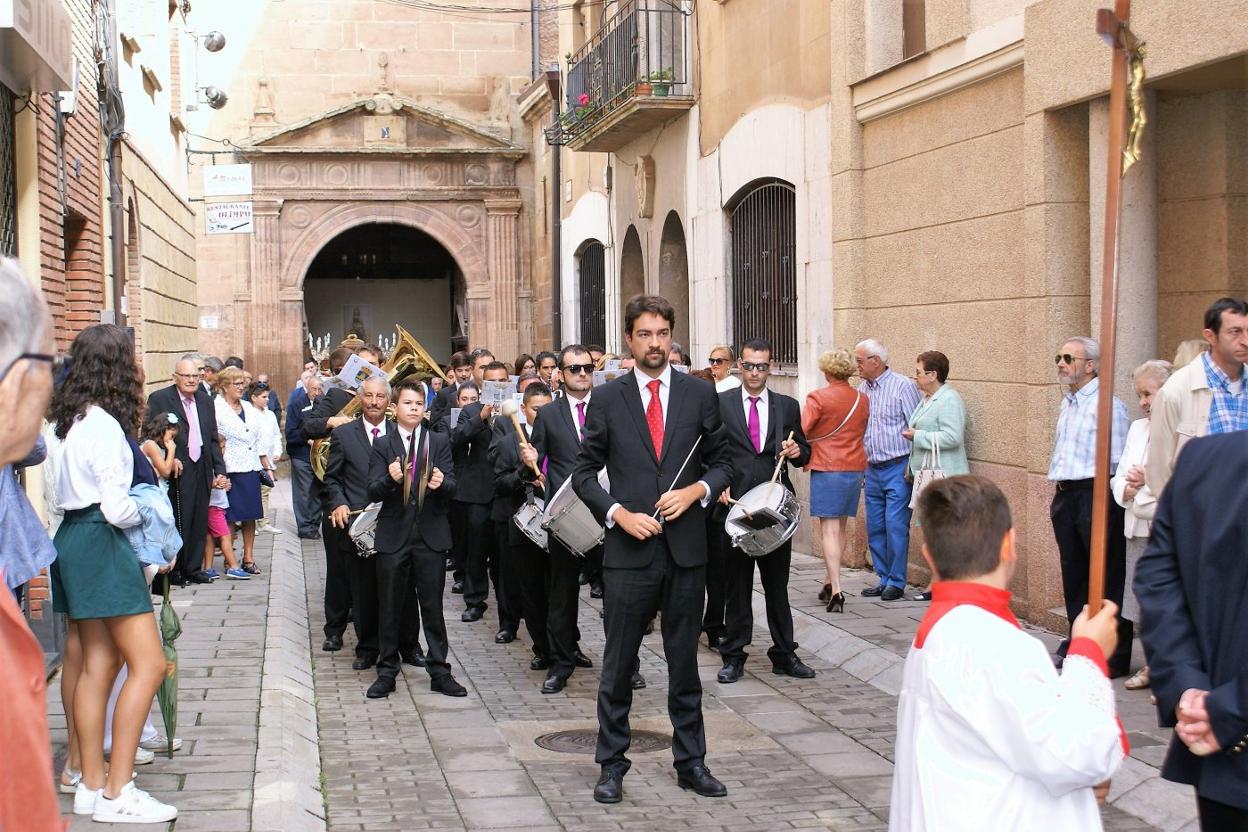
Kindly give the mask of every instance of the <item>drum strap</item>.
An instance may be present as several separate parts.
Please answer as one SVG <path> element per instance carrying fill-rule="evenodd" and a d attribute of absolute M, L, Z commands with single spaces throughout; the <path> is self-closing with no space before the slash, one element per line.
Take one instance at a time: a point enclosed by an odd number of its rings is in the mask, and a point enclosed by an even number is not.
<path fill-rule="evenodd" d="M 809 444 L 827 439 L 839 433 L 848 423 L 858 408 L 862 395 L 861 391 L 856 391 L 856 397 L 852 407 L 844 419 L 836 429 L 822 436 L 808 440 Z"/>

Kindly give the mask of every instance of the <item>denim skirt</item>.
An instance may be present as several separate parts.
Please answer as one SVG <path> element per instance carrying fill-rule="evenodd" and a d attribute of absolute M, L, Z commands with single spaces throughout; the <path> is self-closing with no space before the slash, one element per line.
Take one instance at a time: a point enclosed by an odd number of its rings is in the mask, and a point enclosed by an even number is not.
<path fill-rule="evenodd" d="M 848 471 L 813 471 L 810 480 L 810 512 L 812 517 L 827 518 L 853 517 L 857 515 L 862 489 L 863 473 Z"/>

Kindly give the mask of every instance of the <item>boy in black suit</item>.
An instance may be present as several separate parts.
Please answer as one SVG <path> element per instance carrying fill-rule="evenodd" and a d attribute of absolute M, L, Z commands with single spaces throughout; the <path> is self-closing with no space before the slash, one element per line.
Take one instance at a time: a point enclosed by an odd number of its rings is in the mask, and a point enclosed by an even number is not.
<path fill-rule="evenodd" d="M 383 698 L 393 692 L 400 667 L 399 645 L 406 588 L 410 580 L 415 583 L 427 645 L 426 668 L 431 678 L 431 690 L 451 696 L 466 696 L 466 690 L 452 677 L 447 659 L 449 649 L 442 607 L 445 573 L 443 552 L 450 548 L 450 531 L 446 507 L 456 488 L 447 438 L 424 427 L 424 385 L 413 378 L 403 381 L 395 392 L 396 427 L 372 448 L 368 490 L 370 500 L 382 502 L 376 533 L 379 622 L 379 645 L 378 678 L 367 691 L 368 698 Z"/>
<path fill-rule="evenodd" d="M 809 462 L 810 448 L 802 431 L 800 408 L 795 399 L 766 388 L 771 366 L 771 345 L 757 337 L 742 344 L 739 361 L 741 386 L 719 394 L 724 431 L 733 472 L 732 486 L 719 497 L 724 503 L 771 479 L 777 459 L 782 457 L 799 467 Z M 713 533 L 723 536 L 726 579 L 725 636 L 719 648 L 725 662 L 717 677 L 721 684 L 740 680 L 746 658 L 745 646 L 750 643 L 753 629 L 752 596 L 754 567 L 756 563 L 762 579 L 772 646 L 768 653 L 774 673 L 802 679 L 814 678 L 815 672 L 797 657 L 788 589 L 791 554 L 791 540 L 758 559 L 731 545 L 722 522 Z M 781 470 L 781 484 L 793 491 L 786 464 Z"/>
<path fill-rule="evenodd" d="M 572 476 L 573 488 L 606 530 L 604 566 L 606 644 L 598 696 L 599 735 L 595 760 L 603 767 L 593 795 L 598 802 L 614 803 L 622 800 L 622 778 L 631 765 L 626 755 L 630 740 L 628 717 L 632 698 L 632 674 L 646 623 L 661 609 L 664 650 L 670 681 L 668 701 L 673 730 L 673 756 L 680 786 L 704 796 L 723 797 L 727 790 L 705 767 L 705 740 L 696 654 L 705 587 L 707 505 L 730 485 L 732 473 L 725 452 L 718 399 L 711 384 L 672 370 L 668 360 L 676 314 L 668 301 L 658 296 L 636 296 L 625 307 L 625 340 L 636 361 L 635 370 L 596 390 L 587 415 L 584 441 Z M 598 483 L 598 472 L 605 465 L 610 482 L 610 493 Z"/>

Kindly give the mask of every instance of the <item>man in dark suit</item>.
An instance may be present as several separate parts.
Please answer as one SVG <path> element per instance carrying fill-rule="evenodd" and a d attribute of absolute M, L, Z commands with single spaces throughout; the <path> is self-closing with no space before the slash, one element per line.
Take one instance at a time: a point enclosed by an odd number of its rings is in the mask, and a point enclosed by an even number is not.
<path fill-rule="evenodd" d="M 810 447 L 802 431 L 800 408 L 795 399 L 766 388 L 771 366 L 771 346 L 765 339 L 754 338 L 741 345 L 739 363 L 741 386 L 719 394 L 723 430 L 733 474 L 732 487 L 721 495 L 721 502 L 740 497 L 751 489 L 770 480 L 779 457 L 800 468 L 810 460 Z M 755 563 L 761 575 L 772 647 L 768 650 L 774 673 L 802 679 L 814 678 L 815 672 L 797 657 L 788 589 L 791 554 L 791 540 L 766 555 L 756 558 L 733 546 L 722 524 L 713 532 L 721 536 L 725 561 L 726 587 L 725 637 L 719 649 L 725 661 L 717 680 L 725 684 L 740 680 L 753 630 L 752 594 Z M 782 468 L 780 483 L 793 492 L 786 464 Z"/>
<path fill-rule="evenodd" d="M 593 365 L 586 347 L 576 344 L 564 348 L 558 358 L 564 385 L 564 395 L 538 410 L 533 429 L 531 450 L 526 452 L 524 462 L 532 462 L 545 473 L 545 499 L 548 503 L 571 475 L 581 448 L 582 434 L 592 394 Z M 584 559 L 573 554 L 551 534 L 549 538 L 550 554 L 547 624 L 551 651 L 551 665 L 541 689 L 545 694 L 555 694 L 563 689 L 576 667 L 592 667 L 591 662 L 580 652 L 578 627 L 579 587 L 578 578 Z"/>
<path fill-rule="evenodd" d="M 1248 606 L 1244 602 L 1244 590 L 1248 585 L 1248 560 L 1244 557 L 1248 526 L 1248 431 L 1195 438 L 1185 446 L 1161 497 L 1153 524 L 1150 543 L 1137 566 L 1133 585 L 1141 610 L 1141 637 L 1149 659 L 1150 678 L 1161 725 L 1177 727 L 1162 769 L 1163 778 L 1196 787 L 1202 830 L 1248 831 L 1248 751 Z"/>
<path fill-rule="evenodd" d="M 424 387 L 418 380 L 408 379 L 400 383 L 394 395 L 395 429 L 379 439 L 371 451 L 368 499 L 382 502 L 375 538 L 379 633 L 378 677 L 365 694 L 370 698 L 385 698 L 393 691 L 400 666 L 400 644 L 404 606 L 409 583 L 415 584 L 427 645 L 426 664 L 431 690 L 450 696 L 466 696 L 466 690 L 452 676 L 447 658 L 449 649 L 442 605 L 445 576 L 442 553 L 450 547 L 450 531 L 446 508 L 456 486 L 447 439 L 424 426 Z"/>
<path fill-rule="evenodd" d="M 147 406 L 149 415 L 165 412 L 177 415 L 183 426 L 175 440 L 175 469 L 170 493 L 184 545 L 168 578 L 176 584 L 185 582 L 210 583 L 211 579 L 202 575 L 203 551 L 207 533 L 207 516 L 212 487 L 227 487 L 226 469 L 218 437 L 214 406 L 210 397 L 200 386 L 201 375 L 193 355 L 184 355 L 175 365 L 172 386 L 155 391 L 149 396 Z"/>
<path fill-rule="evenodd" d="M 676 317 L 670 302 L 658 296 L 635 296 L 625 307 L 625 340 L 636 361 L 635 370 L 597 389 L 585 424 L 585 438 L 572 476 L 573 488 L 606 529 L 604 560 L 605 649 L 598 698 L 599 729 L 596 759 L 603 769 L 594 790 L 595 801 L 612 804 L 622 799 L 622 779 L 630 765 L 626 753 L 630 740 L 628 717 L 632 698 L 631 675 L 647 622 L 660 610 L 664 650 L 669 676 L 669 714 L 673 727 L 673 753 L 680 786 L 704 796 L 725 796 L 727 790 L 705 767 L 705 740 L 696 652 L 705 590 L 706 508 L 731 482 L 732 473 L 724 447 L 718 399 L 711 384 L 673 371 L 667 361 Z M 598 483 L 598 472 L 605 465 L 610 482 L 609 492 Z"/>
<path fill-rule="evenodd" d="M 472 365 L 468 352 L 458 351 L 453 354 L 450 360 L 451 376 L 448 383 L 444 384 L 433 401 L 428 411 L 427 423 L 439 432 L 450 432 L 445 423 L 452 408 L 458 407 L 457 400 L 459 386 L 472 379 Z"/>
<path fill-rule="evenodd" d="M 373 377 L 363 383 L 357 394 L 361 404 L 361 417 L 334 429 L 324 479 L 325 507 L 324 537 L 327 557 L 337 557 L 349 579 L 351 599 L 355 606 L 353 619 L 357 640 L 353 669 L 363 670 L 373 666 L 379 656 L 376 559 L 359 557 L 349 534 L 352 516 L 369 505 L 368 478 L 372 448 L 393 429 L 384 416 L 390 400 L 390 386 L 385 379 Z M 404 662 L 421 667 L 426 665 L 419 643 L 419 608 L 413 582 L 408 581 L 398 652 Z M 327 584 L 325 595 L 325 637 L 336 637 L 340 644 L 350 610 L 342 606 L 342 593 L 331 593 Z"/>
<path fill-rule="evenodd" d="M 318 524 L 321 512 L 319 503 L 313 501 L 312 483 L 314 479 L 310 461 L 310 445 L 302 429 L 303 420 L 312 412 L 315 402 L 323 393 L 319 372 L 309 371 L 302 376 L 303 385 L 293 390 L 287 405 L 287 415 L 285 427 L 286 450 L 291 469 L 292 508 L 297 527 L 298 536 L 302 539 L 315 539 L 320 536 Z"/>

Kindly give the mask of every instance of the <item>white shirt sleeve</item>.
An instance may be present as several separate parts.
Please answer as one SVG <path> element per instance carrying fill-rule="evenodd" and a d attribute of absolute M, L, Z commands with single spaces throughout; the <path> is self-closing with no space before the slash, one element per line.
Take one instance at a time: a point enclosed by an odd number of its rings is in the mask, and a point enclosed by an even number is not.
<path fill-rule="evenodd" d="M 116 421 L 110 417 L 106 419 L 94 419 L 80 426 L 88 429 L 88 442 L 76 447 L 85 456 L 86 468 L 94 478 L 101 511 L 108 522 L 117 528 L 127 528 L 142 523 L 137 503 L 129 495 L 133 474 L 133 456 L 123 433 Z"/>

